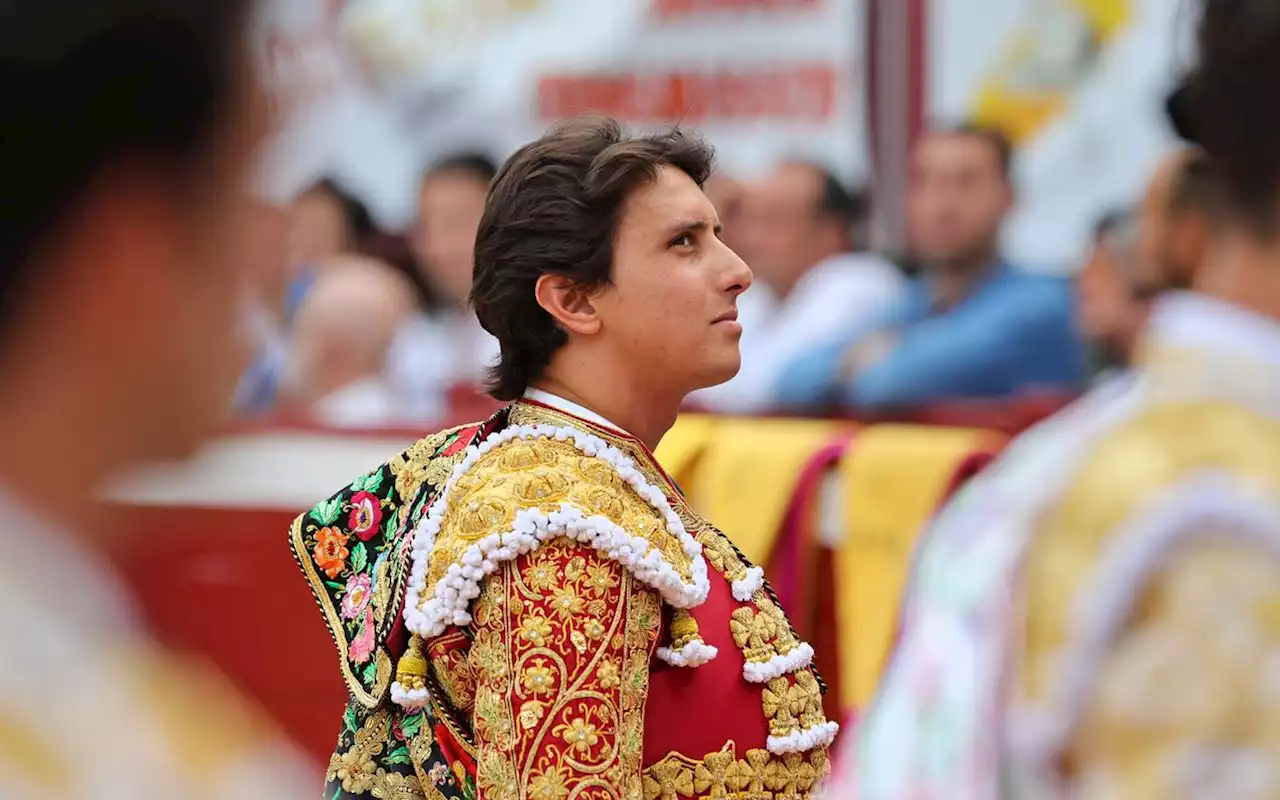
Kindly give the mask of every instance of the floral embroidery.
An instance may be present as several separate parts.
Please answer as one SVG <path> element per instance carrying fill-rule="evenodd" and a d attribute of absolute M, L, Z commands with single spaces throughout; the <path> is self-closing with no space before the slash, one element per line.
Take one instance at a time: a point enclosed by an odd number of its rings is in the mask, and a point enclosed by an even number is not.
<path fill-rule="evenodd" d="M 554 593 L 552 608 L 561 620 L 566 620 L 581 613 L 585 604 L 577 594 L 572 585 L 568 585 L 559 588 Z"/>
<path fill-rule="evenodd" d="M 523 682 L 526 691 L 536 695 L 548 694 L 554 687 L 555 682 L 552 671 L 549 667 L 543 665 L 547 662 L 543 659 L 537 659 L 532 666 L 526 668 L 524 675 Z"/>
<path fill-rule="evenodd" d="M 338 528 L 323 528 L 316 536 L 316 543 L 313 554 L 317 566 L 330 578 L 336 578 L 346 566 L 346 559 L 350 553 L 346 546 L 349 538 Z"/>
<path fill-rule="evenodd" d="M 442 763 L 436 763 L 428 772 L 428 777 L 435 785 L 440 786 L 446 782 L 450 773 L 448 768 Z"/>
<path fill-rule="evenodd" d="M 383 514 L 381 507 L 381 499 L 367 491 L 359 491 L 350 500 L 352 507 L 349 517 L 348 526 L 350 533 L 362 541 L 367 541 L 378 533 Z"/>
<path fill-rule="evenodd" d="M 527 617 L 522 621 L 519 631 L 521 638 L 535 646 L 541 645 L 552 632 L 552 628 L 546 617 L 539 615 L 532 615 Z"/>
<path fill-rule="evenodd" d="M 568 797 L 569 793 L 566 770 L 562 767 L 549 767 L 545 770 L 532 775 L 529 788 L 529 796 L 535 800 L 563 800 Z"/>
<path fill-rule="evenodd" d="M 562 725 L 557 727 L 554 732 L 581 755 L 586 755 L 596 746 L 600 738 L 597 732 L 597 728 L 581 717 L 573 718 L 569 725 Z"/>
<path fill-rule="evenodd" d="M 366 609 L 360 633 L 352 640 L 349 651 L 351 661 L 356 664 L 363 664 L 370 661 L 374 648 L 374 628 L 372 611 Z"/>
<path fill-rule="evenodd" d="M 371 577 L 367 574 L 352 575 L 346 586 L 346 593 L 342 601 L 341 612 L 343 619 L 352 620 L 360 617 L 368 607 L 372 597 L 371 588 Z"/>

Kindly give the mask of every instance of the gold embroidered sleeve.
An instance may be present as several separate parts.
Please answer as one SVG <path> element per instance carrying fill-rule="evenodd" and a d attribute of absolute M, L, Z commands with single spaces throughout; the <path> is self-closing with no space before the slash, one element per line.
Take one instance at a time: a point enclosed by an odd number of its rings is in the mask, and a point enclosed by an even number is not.
<path fill-rule="evenodd" d="M 1202 797 L 1229 798 L 1280 797 L 1280 561 L 1263 548 L 1219 539 L 1189 541 L 1175 548 L 1134 599 L 1133 612 L 1101 663 L 1068 756 L 1083 798 L 1139 797 L 1153 799 Z"/>
<path fill-rule="evenodd" d="M 568 797 L 599 800 L 639 797 L 644 713 L 650 662 L 660 627 L 659 597 L 619 565 L 591 548 L 560 538 L 505 565 L 485 580 L 474 610 L 475 639 L 470 654 L 477 687 L 474 704 L 474 729 L 478 746 L 477 783 L 480 797 L 490 800 L 564 800 Z"/>

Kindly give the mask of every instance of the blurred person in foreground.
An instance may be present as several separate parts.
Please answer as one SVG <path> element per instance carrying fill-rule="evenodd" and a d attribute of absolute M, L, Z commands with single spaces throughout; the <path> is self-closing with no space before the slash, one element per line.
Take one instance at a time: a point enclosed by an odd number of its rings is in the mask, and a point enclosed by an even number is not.
<path fill-rule="evenodd" d="M 1072 288 L 1059 278 L 1026 274 L 999 256 L 1000 229 L 1013 204 L 1009 141 L 997 130 L 971 125 L 931 130 L 915 147 L 908 204 L 911 245 L 922 270 L 903 300 L 876 320 L 849 325 L 843 335 L 792 361 L 775 386 L 779 403 L 787 408 L 809 410 L 835 406 L 864 410 L 909 407 L 947 399 L 999 399 L 1034 389 L 1073 393 L 1084 381 L 1083 350 L 1075 331 Z"/>
<path fill-rule="evenodd" d="M 267 122 L 267 100 L 249 48 L 250 3 L 231 0 L 123 0 L 110 4 L 8 4 L 0 37 L 0 154 L 8 193 L 0 225 L 0 358 L 5 376 L 0 401 L 0 498 L 4 557 L 0 564 L 0 636 L 8 653 L 0 682 L 0 796 L 19 798 L 299 798 L 296 760 L 223 683 L 159 648 L 142 630 L 123 586 L 104 560 L 104 524 L 96 493 L 123 469 L 141 462 L 185 457 L 224 417 L 244 356 L 236 332 L 245 297 L 257 287 L 255 249 L 271 245 L 244 193 Z"/>
<path fill-rule="evenodd" d="M 465 307 L 471 286 L 476 232 L 483 212 L 486 191 L 498 168 L 488 157 L 478 153 L 462 153 L 439 160 L 426 171 L 420 184 L 418 222 L 411 239 L 420 284 L 428 289 L 419 313 L 411 315 L 398 332 L 389 356 L 388 372 L 396 392 L 400 416 L 418 423 L 436 422 L 447 415 L 449 391 L 462 387 L 479 388 L 485 370 L 497 357 L 497 342 Z"/>
<path fill-rule="evenodd" d="M 1280 705 L 1275 668 L 1280 652 L 1280 308 L 1280 115 L 1273 100 L 1280 91 L 1280 14 L 1272 0 L 1203 0 L 1198 35 L 1199 62 L 1183 94 L 1183 126 L 1203 147 L 1223 202 L 1212 215 L 1207 255 L 1192 274 L 1190 291 L 1169 291 L 1156 301 L 1130 377 L 1108 383 L 1013 445 L 1005 456 L 962 490 L 923 540 L 896 656 L 841 765 L 845 775 L 832 797 L 966 800 L 970 798 L 1206 798 L 1238 800 L 1280 797 Z"/>
<path fill-rule="evenodd" d="M 743 369 L 728 383 L 695 393 L 689 400 L 711 410 L 747 413 L 769 410 L 773 401 L 773 392 L 784 367 L 854 325 L 863 324 L 901 303 L 907 284 L 900 271 L 888 261 L 864 251 L 869 205 L 864 194 L 851 192 L 828 169 L 809 162 L 784 162 L 758 184 L 744 188 L 740 213 L 732 233 L 758 279 L 753 290 L 738 303 L 743 327 Z"/>
<path fill-rule="evenodd" d="M 721 533 L 693 512 L 652 455 L 689 392 L 732 378 L 740 364 L 735 303 L 752 282 L 751 270 L 721 241 L 716 211 L 700 188 L 712 167 L 710 149 L 685 131 L 630 138 L 611 120 L 588 117 L 565 122 L 514 154 L 494 180 L 479 229 L 471 299 L 480 322 L 501 342 L 501 358 L 489 375 L 492 396 L 513 403 L 488 420 L 433 434 L 300 517 L 291 531 L 292 546 L 338 644 L 340 668 L 352 695 L 323 797 L 366 797 L 391 776 L 443 798 L 718 797 L 749 791 L 762 800 L 808 797 L 827 769 L 827 748 L 838 726 L 825 720 L 811 646 L 798 640 L 762 576 Z"/>
<path fill-rule="evenodd" d="M 393 426 L 407 422 L 399 415 L 396 393 L 384 374 L 388 351 L 400 326 L 410 317 L 414 302 L 413 288 L 408 279 L 388 264 L 363 257 L 339 257 L 324 265 L 298 311 L 293 328 L 289 362 L 286 366 L 288 401 L 320 424 L 344 428 Z"/>

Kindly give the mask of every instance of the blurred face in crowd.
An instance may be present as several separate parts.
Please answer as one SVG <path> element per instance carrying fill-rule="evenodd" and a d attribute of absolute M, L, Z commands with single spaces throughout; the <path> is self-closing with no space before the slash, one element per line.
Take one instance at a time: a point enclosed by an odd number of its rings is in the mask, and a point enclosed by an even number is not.
<path fill-rule="evenodd" d="M 721 238 L 733 251 L 750 263 L 752 259 L 747 249 L 749 245 L 746 241 L 742 216 L 746 190 L 741 182 L 720 172 L 715 172 L 704 185 L 704 192 L 718 213 L 723 229 Z"/>
<path fill-rule="evenodd" d="M 353 239 L 342 203 L 331 193 L 317 186 L 305 192 L 295 201 L 292 209 L 289 233 L 289 262 L 295 266 L 313 266 L 325 260 L 350 250 L 353 244 Z"/>
<path fill-rule="evenodd" d="M 1085 339 L 1101 347 L 1114 362 L 1128 363 L 1135 343 L 1146 321 L 1150 305 L 1136 292 L 1132 278 L 1135 268 L 1135 255 L 1133 223 L 1129 222 L 1104 234 L 1094 246 L 1077 280 L 1079 326 Z"/>
<path fill-rule="evenodd" d="M 824 177 L 808 165 L 784 163 L 751 189 L 745 197 L 741 237 L 745 254 L 755 274 L 784 296 L 810 267 L 844 250 L 847 237 L 838 220 L 822 213 L 820 208 L 824 185 Z"/>
<path fill-rule="evenodd" d="M 414 235 L 415 254 L 431 285 L 448 302 L 460 307 L 465 305 L 472 284 L 475 237 L 484 208 L 487 184 L 477 176 L 461 170 L 449 170 L 430 175 L 423 181 L 420 192 L 418 225 Z"/>
<path fill-rule="evenodd" d="M 666 394 L 683 394 L 732 379 L 740 367 L 739 341 L 743 330 L 736 320 L 736 299 L 751 284 L 752 274 L 744 262 L 719 238 L 720 224 L 715 208 L 693 179 L 676 167 L 661 167 L 656 179 L 636 190 L 625 204 L 616 239 L 611 283 L 600 289 L 590 302 L 596 313 L 590 326 L 598 345 L 611 351 L 610 359 L 629 366 L 636 375 L 651 376 L 651 384 Z"/>
<path fill-rule="evenodd" d="M 933 133 L 923 138 L 916 147 L 912 163 L 908 199 L 908 225 L 913 252 L 929 267 L 975 267 L 986 266 L 974 262 L 995 257 L 1001 225 L 1012 205 L 1012 191 L 995 145 L 978 135 L 954 133 Z"/>

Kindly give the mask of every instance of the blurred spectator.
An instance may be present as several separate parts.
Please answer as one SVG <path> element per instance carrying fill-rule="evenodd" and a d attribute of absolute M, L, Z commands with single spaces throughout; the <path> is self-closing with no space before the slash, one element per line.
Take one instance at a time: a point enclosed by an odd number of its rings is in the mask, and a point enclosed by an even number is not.
<path fill-rule="evenodd" d="M 853 324 L 862 324 L 899 303 L 904 295 L 906 280 L 890 262 L 863 251 L 869 204 L 862 193 L 852 193 L 827 169 L 807 162 L 785 162 L 743 195 L 741 216 L 733 222 L 732 240 L 757 277 L 753 287 L 738 299 L 739 319 L 744 329 L 741 344 L 743 365 L 737 376 L 725 384 L 695 393 L 690 402 L 713 410 L 745 413 L 763 411 L 773 404 L 773 390 L 785 366 Z"/>
<path fill-rule="evenodd" d="M 412 312 L 414 300 L 412 285 L 389 265 L 369 258 L 341 257 L 324 262 L 312 288 L 302 302 L 293 327 L 287 372 L 287 392 L 292 405 L 303 407 L 314 421 L 336 427 L 367 427 L 390 426 L 400 422 L 393 388 L 383 376 L 389 349 L 397 331 Z"/>
<path fill-rule="evenodd" d="M 363 202 L 348 192 L 333 178 L 324 178 L 309 187 L 298 196 L 293 205 L 289 235 L 289 261 L 294 277 L 286 299 L 285 315 L 288 320 L 296 310 L 312 279 L 317 266 L 337 255 L 361 251 L 363 245 L 376 231 L 371 214 Z"/>
<path fill-rule="evenodd" d="M 420 312 L 411 316 L 398 332 L 389 354 L 388 371 L 402 416 L 421 423 L 438 421 L 446 412 L 449 392 L 461 385 L 478 385 L 485 368 L 497 354 L 497 341 L 484 331 L 466 305 L 472 279 L 474 243 L 489 185 L 497 170 L 492 160 L 482 154 L 460 154 L 437 162 L 426 171 L 420 187 L 418 223 L 412 237 L 414 254 L 429 293 Z"/>
<path fill-rule="evenodd" d="M 723 228 L 721 239 L 741 257 L 749 261 L 747 248 L 743 241 L 744 223 L 743 216 L 746 188 L 742 182 L 721 171 L 715 171 L 703 186 L 704 192 L 715 208 Z"/>
<path fill-rule="evenodd" d="M 914 151 L 907 217 L 912 247 L 923 269 L 904 301 L 873 323 L 850 324 L 844 336 L 792 362 L 777 385 L 778 399 L 785 407 L 812 408 L 836 404 L 865 409 L 909 406 L 953 398 L 1003 398 L 1031 388 L 1077 391 L 1084 378 L 1083 353 L 1074 328 L 1072 288 L 1063 280 L 1026 274 L 1001 258 L 998 248 L 1001 228 L 1014 200 L 1010 177 L 1010 143 L 1000 132 L 977 126 L 968 125 L 935 130 L 923 137 Z"/>
<path fill-rule="evenodd" d="M 288 268 L 280 271 L 282 281 L 278 291 L 267 292 L 249 311 L 248 332 L 257 349 L 254 359 L 242 377 L 234 399 L 234 408 L 238 416 L 257 416 L 274 410 L 287 357 L 290 328 L 298 308 L 314 281 L 317 270 L 341 254 L 358 252 L 377 232 L 370 213 L 363 203 L 345 190 L 333 179 L 325 178 L 313 184 L 298 195 L 288 213 L 288 230 L 282 262 Z"/>
<path fill-rule="evenodd" d="M 263 290 L 258 261 L 244 250 L 251 243 L 270 251 L 278 234 L 245 199 L 260 145 L 269 128 L 267 96 L 245 42 L 253 5 L 235 0 L 122 1 L 86 4 L 9 3 L 0 46 L 0 167 L 7 185 L 0 219 L 0 471 L 0 635 L 6 654 L 0 690 L 0 798 L 308 798 L 306 771 L 226 683 L 163 648 L 148 635 L 126 589 L 105 558 L 113 520 L 103 512 L 100 495 L 125 470 L 147 462 L 186 458 L 222 422 L 248 353 L 234 334 L 245 298 Z"/>
<path fill-rule="evenodd" d="M 1137 221 L 1130 211 L 1114 211 L 1104 215 L 1096 222 L 1091 250 L 1077 280 L 1077 310 L 1080 329 L 1086 343 L 1091 373 L 1096 381 L 1128 366 L 1135 341 L 1145 322 L 1148 309 L 1147 298 L 1140 293 L 1136 278 L 1137 245 Z"/>

